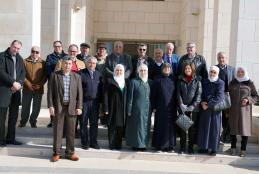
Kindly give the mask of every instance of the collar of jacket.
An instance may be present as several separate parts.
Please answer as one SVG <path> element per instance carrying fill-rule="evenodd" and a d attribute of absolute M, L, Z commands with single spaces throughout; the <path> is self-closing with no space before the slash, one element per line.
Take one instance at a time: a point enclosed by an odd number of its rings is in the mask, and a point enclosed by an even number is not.
<path fill-rule="evenodd" d="M 58 54 L 54 52 L 52 54 L 57 57 L 63 57 L 67 55 L 63 50 L 62 50 L 61 54 Z"/>
<path fill-rule="evenodd" d="M 29 57 L 25 59 L 25 61 L 32 62 L 33 62 L 31 56 L 29 56 Z M 39 57 L 37 61 L 35 62 L 38 63 L 42 63 L 44 61 Z"/>
<path fill-rule="evenodd" d="M 193 76 L 191 81 L 196 80 L 200 80 L 202 79 L 198 76 L 194 75 Z M 184 81 L 187 82 L 184 75 L 180 75 L 179 78 L 179 79 Z"/>

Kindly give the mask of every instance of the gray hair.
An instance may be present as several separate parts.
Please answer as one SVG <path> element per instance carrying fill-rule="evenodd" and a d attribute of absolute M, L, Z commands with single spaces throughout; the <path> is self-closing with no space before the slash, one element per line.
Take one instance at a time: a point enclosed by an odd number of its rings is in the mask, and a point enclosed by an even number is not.
<path fill-rule="evenodd" d="M 187 45 L 187 47 L 193 46 L 191 47 L 196 47 L 196 44 L 193 42 L 189 42 L 185 45 Z"/>
<path fill-rule="evenodd" d="M 96 57 L 91 56 L 89 57 L 84 61 L 87 63 L 91 61 L 95 61 L 93 62 L 97 63 L 97 61 Z"/>
<path fill-rule="evenodd" d="M 223 58 L 228 58 L 226 57 L 226 53 L 222 51 L 221 51 L 217 53 L 217 58 L 221 55 L 225 57 Z"/>
<path fill-rule="evenodd" d="M 148 66 L 147 65 L 142 63 L 142 64 L 139 65 L 137 69 L 138 74 L 142 68 L 143 68 L 147 70 L 148 70 Z"/>
<path fill-rule="evenodd" d="M 62 62 L 67 61 L 71 61 L 69 60 L 73 61 L 73 58 L 71 56 L 67 55 L 63 57 Z"/>

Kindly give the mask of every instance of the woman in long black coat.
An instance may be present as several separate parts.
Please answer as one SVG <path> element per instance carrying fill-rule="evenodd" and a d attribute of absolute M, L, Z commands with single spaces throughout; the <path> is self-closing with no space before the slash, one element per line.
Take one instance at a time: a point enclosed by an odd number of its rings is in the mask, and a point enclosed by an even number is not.
<path fill-rule="evenodd" d="M 104 97 L 104 113 L 109 116 L 108 117 L 108 135 L 109 145 L 110 149 L 117 149 L 117 150 L 121 149 L 122 143 L 122 138 L 124 134 L 125 125 L 126 117 L 126 105 L 127 87 L 125 83 L 124 74 L 124 66 L 120 64 L 116 64 L 114 71 L 114 76 L 112 79 L 108 79 L 105 84 Z"/>
<path fill-rule="evenodd" d="M 201 153 L 207 153 L 210 148 L 209 156 L 210 155 L 215 156 L 217 152 L 219 145 L 220 140 L 221 118 L 221 111 L 213 111 L 212 109 L 215 105 L 223 100 L 224 100 L 224 85 L 225 87 L 224 81 L 220 80 L 218 76 L 219 72 L 219 68 L 216 66 L 211 66 L 209 72 L 209 78 L 205 80 L 202 81 L 202 97 L 201 106 L 202 108 L 200 114 L 199 127 L 197 144 L 201 149 L 198 151 Z"/>
<path fill-rule="evenodd" d="M 172 76 L 170 75 L 172 70 L 170 64 L 166 63 L 162 66 L 162 75 L 154 81 L 154 83 L 152 89 L 151 100 L 153 112 L 155 113 L 155 118 L 152 145 L 156 150 L 169 151 L 173 150 L 173 147 L 176 145 L 175 126 L 174 122 L 177 114 L 175 100 L 176 102 L 175 93 L 176 89 L 175 85 L 175 81 L 174 81 Z"/>
<path fill-rule="evenodd" d="M 184 64 L 183 65 L 182 75 L 179 76 L 179 80 L 177 84 L 177 102 L 179 106 L 179 113 L 184 113 L 191 118 L 194 123 L 189 129 L 188 132 L 188 151 L 189 155 L 194 153 L 193 149 L 193 145 L 195 144 L 197 138 L 198 120 L 198 115 L 199 107 L 201 99 L 202 88 L 200 80 L 200 77 L 195 76 L 195 65 L 190 62 L 188 62 Z M 186 148 L 186 132 L 182 130 L 180 130 L 180 148 L 179 153 L 181 154 L 185 152 Z"/>

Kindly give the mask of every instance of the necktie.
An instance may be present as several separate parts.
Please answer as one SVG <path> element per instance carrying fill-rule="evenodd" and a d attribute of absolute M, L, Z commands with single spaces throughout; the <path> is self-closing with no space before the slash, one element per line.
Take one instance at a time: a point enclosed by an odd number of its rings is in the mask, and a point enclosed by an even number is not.
<path fill-rule="evenodd" d="M 90 74 L 92 80 L 93 78 L 93 71 L 90 71 Z"/>
<path fill-rule="evenodd" d="M 171 64 L 171 59 L 168 55 L 167 60 L 168 58 L 168 63 Z"/>

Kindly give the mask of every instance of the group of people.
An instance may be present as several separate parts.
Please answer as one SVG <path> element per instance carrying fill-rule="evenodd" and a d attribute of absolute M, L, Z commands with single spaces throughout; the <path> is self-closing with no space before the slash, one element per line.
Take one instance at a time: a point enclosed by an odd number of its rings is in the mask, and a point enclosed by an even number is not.
<path fill-rule="evenodd" d="M 108 134 L 109 148 L 117 150 L 122 149 L 122 142 L 125 137 L 126 144 L 136 151 L 146 150 L 149 146 L 151 134 L 151 115 L 154 114 L 154 127 L 152 137 L 152 147 L 158 151 L 172 152 L 176 145 L 176 135 L 180 136 L 180 143 L 179 154 L 186 153 L 193 154 L 195 143 L 199 148 L 198 153 L 207 153 L 215 156 L 219 147 L 220 138 L 223 142 L 231 141 L 231 154 L 236 155 L 237 134 L 242 136 L 240 156 L 245 156 L 248 138 L 251 134 L 252 106 L 259 98 L 255 87 L 244 67 L 233 68 L 227 64 L 227 58 L 225 52 L 219 52 L 217 56 L 218 64 L 207 69 L 205 58 L 196 53 L 196 43 L 187 43 L 187 54 L 180 57 L 174 53 L 174 43 L 165 44 L 165 53 L 161 48 L 154 49 L 154 58 L 147 56 L 147 45 L 143 43 L 139 44 L 136 55 L 132 57 L 123 51 L 123 43 L 119 41 L 114 42 L 113 52 L 107 56 L 105 44 L 100 44 L 95 56 L 89 55 L 90 46 L 84 42 L 80 46 L 80 51 L 78 55 L 78 46 L 74 44 L 69 45 L 68 54 L 64 53 L 61 41 L 53 41 L 54 52 L 46 57 L 46 61 L 40 58 L 40 48 L 36 46 L 31 47 L 31 55 L 23 60 L 19 53 L 22 43 L 15 39 L 8 49 L 0 54 L 0 147 L 8 144 L 21 145 L 15 138 L 15 127 L 18 117 L 19 105 L 22 104 L 21 118 L 19 127 L 25 127 L 29 119 L 32 129 L 37 127 L 37 119 L 41 106 L 41 101 L 44 90 L 44 83 L 48 81 L 47 99 L 51 121 L 48 127 L 53 127 L 53 152 L 52 161 L 57 161 L 61 158 L 62 136 L 66 137 L 66 158 L 76 161 L 80 158 L 75 154 L 74 141 L 76 133 L 80 135 L 82 149 L 94 148 L 99 149 L 98 140 L 98 122 L 100 118 L 102 124 L 106 124 L 108 128 Z M 193 124 L 187 132 L 179 128 L 175 123 L 181 113 L 191 118 Z M 224 99 L 226 91 L 230 93 L 231 107 L 222 111 L 214 111 L 213 107 Z M 5 134 L 5 122 L 8 108 L 9 112 L 7 136 Z M 223 131 L 220 136 L 222 123 Z M 188 147 L 185 146 L 188 138 Z M 21 90 L 22 86 L 22 99 L 21 103 Z M 32 101 L 32 113 L 30 110 Z M 80 128 L 78 132 L 78 123 Z"/>

